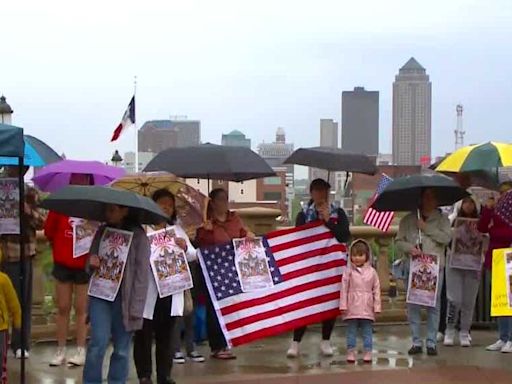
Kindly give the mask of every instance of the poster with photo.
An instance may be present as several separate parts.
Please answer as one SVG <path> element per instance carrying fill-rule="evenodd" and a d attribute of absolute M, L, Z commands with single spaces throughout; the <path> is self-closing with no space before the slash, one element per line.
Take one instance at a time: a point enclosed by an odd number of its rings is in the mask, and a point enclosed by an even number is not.
<path fill-rule="evenodd" d="M 88 254 L 94 237 L 97 230 L 99 226 L 99 223 L 94 221 L 90 221 L 78 218 L 70 218 L 70 223 L 72 227 L 73 231 L 73 257 L 76 258 Z"/>
<path fill-rule="evenodd" d="M 477 230 L 478 219 L 464 218 L 456 218 L 454 225 L 452 246 L 449 264 L 451 268 L 470 270 L 481 270 L 483 261 L 484 251 L 484 236 Z"/>
<path fill-rule="evenodd" d="M 509 252 L 505 252 L 504 256 L 505 260 L 505 272 L 507 292 L 509 308 L 511 308 L 512 310 L 512 251 L 507 251 Z"/>
<path fill-rule="evenodd" d="M 173 294 L 189 289 L 193 288 L 193 282 L 192 277 L 185 253 L 181 248 L 176 245 L 175 240 L 176 235 L 173 227 L 160 230 L 147 234 L 151 244 L 151 253 L 150 262 L 160 298 L 166 297 Z"/>
<path fill-rule="evenodd" d="M 268 289 L 273 287 L 274 285 L 268 262 L 264 245 L 261 238 L 255 238 L 253 239 L 245 238 L 233 239 L 235 255 L 235 264 L 241 286 L 242 292 L 250 292 Z"/>
<path fill-rule="evenodd" d="M 19 205 L 19 193 L 18 180 L 15 178 L 0 178 L 0 234 L 20 234 Z"/>
<path fill-rule="evenodd" d="M 125 231 L 108 227 L 104 231 L 100 241 L 98 256 L 100 260 L 100 264 L 92 276 L 90 281 L 88 295 L 109 301 L 114 301 L 119 290 L 124 273 L 126 262 L 133 236 L 133 232 Z"/>
<path fill-rule="evenodd" d="M 438 287 L 439 265 L 439 258 L 437 255 L 427 254 L 422 254 L 420 255 L 415 255 L 410 257 L 410 269 L 407 293 L 407 303 L 431 307 L 435 307 Z"/>

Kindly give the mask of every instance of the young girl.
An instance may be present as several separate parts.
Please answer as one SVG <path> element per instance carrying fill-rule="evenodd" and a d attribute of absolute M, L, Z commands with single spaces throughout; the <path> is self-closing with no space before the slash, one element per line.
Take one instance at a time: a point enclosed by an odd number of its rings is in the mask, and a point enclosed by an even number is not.
<path fill-rule="evenodd" d="M 371 255 L 370 246 L 363 240 L 357 240 L 352 243 L 350 250 L 350 261 L 343 275 L 340 297 L 340 307 L 343 317 L 347 324 L 347 362 L 352 363 L 356 362 L 356 340 L 358 328 L 362 329 L 364 354 L 363 359 L 365 363 L 372 363 L 372 344 L 373 323 L 375 320 L 375 314 L 381 312 L 380 288 L 379 279 L 377 273 L 371 264 Z"/>
<path fill-rule="evenodd" d="M 134 360 L 140 384 L 148 384 L 152 383 L 151 377 L 153 368 L 152 359 L 152 352 L 153 338 L 155 342 L 156 371 L 158 384 L 172 384 L 175 382 L 171 379 L 173 343 L 177 343 L 173 338 L 176 319 L 183 314 L 184 306 L 183 292 L 162 298 L 158 297 L 158 290 L 150 267 L 147 272 L 149 283 L 146 299 L 143 327 L 135 333 L 134 342 Z M 176 223 L 175 198 L 173 194 L 165 189 L 159 189 L 153 194 L 152 198 L 169 218 L 169 225 L 175 225 L 176 238 L 174 242 L 185 252 L 188 261 L 197 260 L 196 251 L 190 242 L 184 230 Z M 154 230 L 165 229 L 167 222 L 159 226 L 154 226 Z"/>
<path fill-rule="evenodd" d="M 83 384 L 97 384 L 103 382 L 102 368 L 106 350 L 112 338 L 113 352 L 110 358 L 108 377 L 108 383 L 123 384 L 127 382 L 129 367 L 129 358 L 131 341 L 133 332 L 142 328 L 143 322 L 143 315 L 148 285 L 148 274 L 150 254 L 150 245 L 144 230 L 128 207 L 109 204 L 105 207 L 107 225 L 100 228 L 96 234 L 91 247 L 89 261 L 91 268 L 99 268 L 100 264 L 98 253 L 101 238 L 106 227 L 120 229 L 133 232 L 132 240 L 127 257 L 124 273 L 119 291 L 113 302 L 89 296 L 89 315 L 91 331 L 83 374 Z"/>
<path fill-rule="evenodd" d="M 448 262 L 446 269 L 446 283 L 448 304 L 447 308 L 446 321 L 447 326 L 444 339 L 444 346 L 454 346 L 455 328 L 460 315 L 460 328 L 459 337 L 460 345 L 464 347 L 471 347 L 471 341 L 469 333 L 472 322 L 474 307 L 479 288 L 481 271 L 459 269 L 450 267 Z M 476 219 L 480 216 L 477 204 L 473 198 L 467 196 L 462 202 L 457 214 L 457 218 L 471 218 Z M 459 228 L 464 231 L 464 226 Z"/>
<path fill-rule="evenodd" d="M 8 276 L 4 273 L 0 272 L 0 370 L 0 384 L 7 384 L 7 363 L 9 326 L 11 321 L 14 329 L 19 330 L 21 327 L 21 309 L 16 292 L 12 283 Z M 0 249 L 0 262 L 1 264 L 2 254 Z"/>

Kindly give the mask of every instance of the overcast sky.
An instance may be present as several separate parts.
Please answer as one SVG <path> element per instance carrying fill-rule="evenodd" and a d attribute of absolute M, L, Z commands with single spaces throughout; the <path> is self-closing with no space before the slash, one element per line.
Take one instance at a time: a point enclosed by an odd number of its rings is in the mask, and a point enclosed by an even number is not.
<path fill-rule="evenodd" d="M 220 142 L 221 134 L 238 128 L 253 140 L 253 148 L 261 141 L 272 141 L 277 127 L 282 126 L 296 147 L 319 145 L 319 118 L 341 119 L 341 92 L 357 86 L 380 91 L 380 152 L 391 152 L 391 130 L 392 82 L 399 69 L 412 55 L 426 68 L 433 85 L 433 156 L 453 150 L 456 103 L 463 103 L 467 143 L 495 140 L 510 141 L 512 96 L 512 0 L 353 1 L 243 0 L 84 1 L 30 0 L 2 2 L 0 20 L 2 54 L 0 61 L 0 89 L 15 111 L 14 122 L 70 158 L 106 160 L 117 147 L 123 152 L 133 148 L 133 130 L 115 145 L 109 143 L 110 135 L 120 119 L 133 92 L 133 76 L 138 76 L 137 101 L 138 126 L 148 119 L 164 119 L 172 115 L 183 115 L 202 121 L 202 141 Z"/>

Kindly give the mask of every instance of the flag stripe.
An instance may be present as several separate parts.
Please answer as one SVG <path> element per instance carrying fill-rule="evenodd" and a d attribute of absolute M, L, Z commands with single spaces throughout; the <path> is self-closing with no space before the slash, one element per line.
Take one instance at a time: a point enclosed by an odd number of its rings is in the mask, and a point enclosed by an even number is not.
<path fill-rule="evenodd" d="M 285 313 L 281 315 L 249 324 L 241 328 L 239 328 L 229 331 L 231 338 L 235 338 L 240 336 L 245 333 L 251 333 L 263 328 L 266 328 L 273 324 L 284 322 L 289 322 L 303 317 L 320 313 L 327 311 L 335 310 L 339 313 L 339 296 L 333 300 L 306 307 L 302 307 L 290 312 Z"/>
<path fill-rule="evenodd" d="M 283 275 L 284 280 L 292 279 L 296 277 L 321 271 L 328 270 L 335 267 L 342 267 L 346 265 L 346 260 L 339 259 L 318 265 L 315 265 L 298 270 L 293 271 Z M 340 276 L 342 272 L 340 268 Z"/>
<path fill-rule="evenodd" d="M 339 252 L 333 252 L 325 255 L 314 257 L 309 258 L 298 262 L 284 266 L 279 266 L 281 274 L 283 275 L 283 277 L 290 273 L 307 268 L 315 266 L 322 265 L 328 262 L 335 261 L 339 261 Z"/>
<path fill-rule="evenodd" d="M 251 316 L 246 316 L 236 321 L 230 322 L 226 322 L 226 327 L 229 331 L 249 325 L 278 316 L 301 309 L 305 307 L 309 307 L 338 299 L 340 295 L 338 285 L 338 292 L 331 292 L 318 296 L 309 298 L 298 302 L 294 302 L 288 305 L 283 305 L 270 311 L 260 312 Z"/>
<path fill-rule="evenodd" d="M 293 286 L 284 290 L 258 298 L 237 303 L 221 309 L 222 314 L 226 317 L 235 312 L 245 310 L 249 308 L 261 306 L 270 303 L 305 292 L 314 290 L 318 288 L 335 284 L 340 282 L 339 276 L 335 275 L 319 280 L 311 281 L 304 284 Z"/>
<path fill-rule="evenodd" d="M 334 243 L 324 248 L 318 248 L 318 245 L 314 244 L 302 247 L 303 252 L 299 253 L 295 250 L 289 251 L 284 251 L 274 254 L 278 265 L 281 269 L 287 265 L 292 264 L 315 257 L 326 255 L 335 252 L 345 252 L 347 248 L 342 245 L 337 243 Z"/>
<path fill-rule="evenodd" d="M 322 233 L 316 234 L 312 236 L 298 238 L 290 241 L 286 243 L 275 245 L 270 244 L 272 252 L 275 254 L 281 251 L 302 246 L 308 244 L 319 241 L 323 240 L 327 240 L 332 238 L 332 234 L 329 232 L 324 232 Z"/>
<path fill-rule="evenodd" d="M 269 334 L 279 334 L 306 326 L 310 324 L 319 323 L 325 320 L 334 318 L 339 313 L 339 309 L 332 309 L 330 310 L 303 317 L 290 321 L 282 323 L 278 323 L 270 327 L 236 337 L 231 340 L 231 345 L 236 346 L 246 344 L 269 336 Z"/>

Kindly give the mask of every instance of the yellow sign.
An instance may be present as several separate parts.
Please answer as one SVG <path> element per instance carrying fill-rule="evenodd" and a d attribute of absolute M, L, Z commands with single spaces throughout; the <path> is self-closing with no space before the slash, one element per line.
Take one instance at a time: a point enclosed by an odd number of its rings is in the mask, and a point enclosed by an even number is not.
<path fill-rule="evenodd" d="M 512 316 L 512 308 L 511 304 L 512 298 L 512 248 L 506 249 L 498 249 L 493 251 L 492 264 L 492 275 L 491 298 L 491 316 L 495 317 L 504 316 Z"/>

